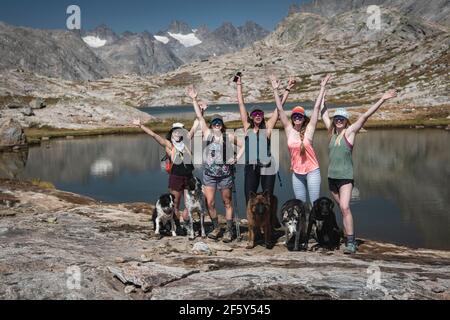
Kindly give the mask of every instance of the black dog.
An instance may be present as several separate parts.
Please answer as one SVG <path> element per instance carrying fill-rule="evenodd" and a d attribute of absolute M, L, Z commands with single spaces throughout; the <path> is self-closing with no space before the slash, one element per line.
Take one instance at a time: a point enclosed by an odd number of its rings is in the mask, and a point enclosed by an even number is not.
<path fill-rule="evenodd" d="M 338 226 L 336 220 L 335 214 L 333 210 L 334 204 L 332 200 L 326 197 L 322 197 L 314 202 L 314 203 L 311 215 L 311 221 L 316 225 L 316 229 L 317 239 L 319 246 L 332 250 L 339 249 L 341 238 L 341 234 Z"/>
<path fill-rule="evenodd" d="M 286 232 L 286 247 L 291 240 L 294 233 L 295 233 L 295 238 L 294 251 L 299 251 L 299 248 L 306 251 L 308 248 L 308 244 L 310 237 L 313 222 L 310 218 L 310 212 L 306 205 L 302 201 L 297 199 L 293 199 L 286 202 L 282 207 L 280 213 L 276 214 L 281 225 L 285 228 Z"/>

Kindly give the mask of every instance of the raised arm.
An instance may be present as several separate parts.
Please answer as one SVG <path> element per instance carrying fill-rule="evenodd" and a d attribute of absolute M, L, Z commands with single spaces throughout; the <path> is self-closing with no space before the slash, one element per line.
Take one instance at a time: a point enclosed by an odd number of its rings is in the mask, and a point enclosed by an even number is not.
<path fill-rule="evenodd" d="M 194 137 L 195 133 L 197 130 L 200 124 L 199 120 L 196 118 L 194 122 L 190 131 L 189 132 L 189 136 L 191 140 Z"/>
<path fill-rule="evenodd" d="M 250 126 L 249 122 L 248 121 L 248 116 L 244 101 L 243 94 L 242 81 L 240 76 L 236 76 L 238 77 L 237 86 L 237 95 L 241 120 L 242 121 L 244 130 L 247 131 Z"/>
<path fill-rule="evenodd" d="M 330 120 L 328 109 L 325 103 L 326 95 L 326 89 L 321 104 L 321 113 L 322 119 L 327 129 L 330 129 L 331 125 L 331 118 Z"/>
<path fill-rule="evenodd" d="M 297 82 L 295 78 L 293 77 L 289 77 L 288 85 L 285 90 L 282 101 L 282 105 L 284 106 L 287 101 L 287 100 L 292 89 L 296 86 Z"/>
<path fill-rule="evenodd" d="M 187 95 L 192 98 L 193 104 L 197 119 L 198 119 L 203 133 L 204 134 L 206 135 L 208 133 L 209 129 L 203 116 L 202 111 L 199 104 L 197 99 L 198 95 L 198 94 L 194 87 L 193 86 L 189 86 L 186 90 Z"/>
<path fill-rule="evenodd" d="M 397 94 L 396 90 L 388 90 L 376 104 L 369 108 L 369 110 L 359 117 L 359 119 L 347 129 L 346 133 L 347 137 L 350 137 L 350 135 L 353 135 L 359 132 L 369 118 L 388 100 L 396 97 L 398 95 Z"/>
<path fill-rule="evenodd" d="M 305 136 L 307 139 L 312 140 L 314 135 L 318 120 L 320 111 L 320 107 L 324 97 L 327 83 L 329 82 L 331 78 L 331 74 L 328 74 L 321 82 L 321 88 L 313 110 L 311 116 L 310 121 L 306 129 Z"/>
<path fill-rule="evenodd" d="M 143 125 L 140 120 L 137 119 L 133 121 L 133 124 L 141 129 L 157 141 L 162 147 L 166 148 L 171 149 L 172 147 L 171 143 L 166 139 L 165 139 L 157 134 L 155 132 L 148 128 Z"/>
<path fill-rule="evenodd" d="M 197 130 L 200 125 L 200 121 L 196 118 L 190 131 L 189 134 L 190 139 L 192 139 L 194 136 Z M 198 102 L 201 110 L 203 116 L 205 111 L 208 107 L 208 106 L 205 102 Z"/>
<path fill-rule="evenodd" d="M 284 106 L 289 96 L 291 90 L 295 87 L 296 83 L 296 82 L 295 78 L 291 77 L 290 76 L 287 88 L 285 90 L 282 101 L 282 106 Z M 268 119 L 267 125 L 268 133 L 270 136 L 271 131 L 275 126 L 279 118 L 279 112 L 277 107 L 269 120 Z"/>
<path fill-rule="evenodd" d="M 286 132 L 288 135 L 288 131 L 292 130 L 292 125 L 287 116 L 283 108 L 282 102 L 278 93 L 278 89 L 280 85 L 280 82 L 273 74 L 270 78 L 273 90 L 276 103 L 277 109 L 279 113 L 281 121 L 282 122 Z"/>

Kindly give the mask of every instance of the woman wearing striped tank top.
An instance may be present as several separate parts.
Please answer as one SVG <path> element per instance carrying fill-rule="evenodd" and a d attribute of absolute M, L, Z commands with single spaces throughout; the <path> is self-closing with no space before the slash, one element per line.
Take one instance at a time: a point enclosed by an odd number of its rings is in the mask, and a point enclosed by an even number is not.
<path fill-rule="evenodd" d="M 273 76 L 271 78 L 275 98 L 278 110 L 280 114 L 280 118 L 284 126 L 291 158 L 291 168 L 293 172 L 292 179 L 294 192 L 297 199 L 307 202 L 307 192 L 308 192 L 311 205 L 320 197 L 320 192 L 321 178 L 319 164 L 313 146 L 313 139 L 320 111 L 320 106 L 324 96 L 327 83 L 331 80 L 331 75 L 327 75 L 321 82 L 321 89 L 310 119 L 306 117 L 305 110 L 301 107 L 295 107 L 292 112 L 291 119 L 288 118 L 284 110 L 278 91 L 281 82 Z"/>
<path fill-rule="evenodd" d="M 343 218 L 344 230 L 347 238 L 347 242 L 343 253 L 350 254 L 355 253 L 357 249 L 354 232 L 353 218 L 350 208 L 350 201 L 354 184 L 352 153 L 356 135 L 361 129 L 369 118 L 379 109 L 384 102 L 397 96 L 396 90 L 390 90 L 383 95 L 382 98 L 357 120 L 354 124 L 350 124 L 349 115 L 345 109 L 342 108 L 336 109 L 331 120 L 323 100 L 322 103 L 322 116 L 329 133 L 330 142 L 329 147 L 329 159 L 330 159 L 328 171 L 329 188 L 334 199 L 339 205 Z"/>

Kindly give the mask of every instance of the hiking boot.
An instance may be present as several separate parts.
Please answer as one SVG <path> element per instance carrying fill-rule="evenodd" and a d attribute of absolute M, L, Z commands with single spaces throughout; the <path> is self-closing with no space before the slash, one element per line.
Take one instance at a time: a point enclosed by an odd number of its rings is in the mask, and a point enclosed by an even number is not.
<path fill-rule="evenodd" d="M 220 236 L 222 232 L 221 228 L 220 227 L 216 227 L 218 228 L 215 228 L 212 232 L 208 234 L 208 238 L 215 240 L 217 240 Z"/>
<path fill-rule="evenodd" d="M 233 238 L 233 235 L 231 231 L 230 230 L 226 230 L 226 232 L 224 233 L 222 241 L 225 243 L 229 243 L 232 242 Z"/>
<path fill-rule="evenodd" d="M 357 250 L 357 247 L 355 243 L 347 243 L 347 244 L 344 249 L 344 254 L 355 254 Z"/>

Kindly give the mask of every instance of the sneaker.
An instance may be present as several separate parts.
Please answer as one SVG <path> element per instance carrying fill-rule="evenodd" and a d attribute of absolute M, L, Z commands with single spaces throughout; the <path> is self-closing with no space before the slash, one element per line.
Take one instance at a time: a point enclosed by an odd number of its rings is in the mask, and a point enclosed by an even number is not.
<path fill-rule="evenodd" d="M 217 240 L 220 236 L 222 231 L 220 227 L 215 228 L 212 232 L 208 234 L 208 238 L 215 240 Z"/>
<path fill-rule="evenodd" d="M 233 238 L 232 232 L 230 230 L 226 230 L 226 232 L 224 233 L 222 241 L 225 243 L 229 243 L 232 242 Z"/>
<path fill-rule="evenodd" d="M 354 243 L 349 243 L 345 246 L 344 250 L 344 254 L 355 254 L 357 250 L 356 244 Z"/>

